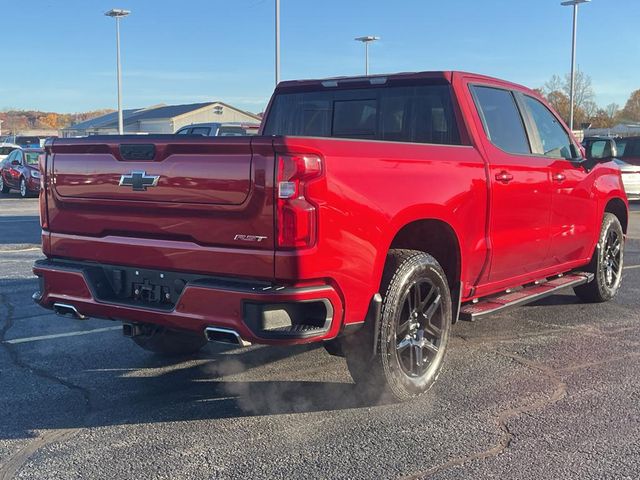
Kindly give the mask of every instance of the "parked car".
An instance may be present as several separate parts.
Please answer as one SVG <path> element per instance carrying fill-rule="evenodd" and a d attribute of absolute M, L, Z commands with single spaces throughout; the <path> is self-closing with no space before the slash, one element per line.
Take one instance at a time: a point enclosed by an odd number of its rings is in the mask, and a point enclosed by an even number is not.
<path fill-rule="evenodd" d="M 621 171 L 622 179 L 628 200 L 636 201 L 640 200 L 640 165 L 636 165 L 630 164 L 620 159 L 617 158 L 613 161 L 617 164 Z"/>
<path fill-rule="evenodd" d="M 615 139 L 615 151 L 610 152 L 602 151 L 607 142 L 601 142 L 608 137 L 586 137 L 583 141 L 583 145 L 590 155 L 596 157 L 615 157 L 614 162 L 621 170 L 623 184 L 627 195 L 628 200 L 640 200 L 640 162 L 635 165 L 627 162 L 621 158 L 634 159 L 634 155 L 627 155 L 625 158 L 625 151 L 632 152 L 636 155 L 638 160 L 640 160 L 640 149 L 635 154 L 635 149 L 640 145 L 640 138 L 630 138 Z"/>
<path fill-rule="evenodd" d="M 178 135 L 191 135 L 214 136 L 239 136 L 254 135 L 258 132 L 259 124 L 235 123 L 200 123 L 196 124 L 192 124 L 181 128 L 175 133 Z"/>
<path fill-rule="evenodd" d="M 41 208 L 44 256 L 33 267 L 41 285 L 33 297 L 42 306 L 77 319 L 92 317 L 123 321 L 123 332 L 144 349 L 167 355 L 195 353 L 208 341 L 294 345 L 320 341 L 331 354 L 344 356 L 360 392 L 405 400 L 427 392 L 439 374 L 453 326 L 458 319 L 473 320 L 570 288 L 585 302 L 603 302 L 614 298 L 620 287 L 629 210 L 620 171 L 608 157 L 588 157 L 556 112 L 535 91 L 500 79 L 460 72 L 423 73 L 281 82 L 273 95 L 259 136 L 209 139 L 195 136 L 105 136 L 47 142 Z M 611 152 L 614 142 L 603 138 L 597 148 Z"/>
<path fill-rule="evenodd" d="M 618 158 L 629 164 L 640 166 L 640 137 L 627 137 L 625 138 L 620 138 L 616 139 L 617 151 L 617 158 Z"/>
<path fill-rule="evenodd" d="M 40 149 L 14 149 L 0 164 L 0 192 L 4 194 L 9 193 L 10 189 L 17 189 L 23 198 L 38 193 L 40 189 L 39 157 L 45 152 Z"/>
<path fill-rule="evenodd" d="M 36 136 L 14 135 L 8 137 L 7 141 L 11 141 L 11 143 L 19 145 L 22 148 L 41 148 L 41 141 L 40 137 Z"/>
<path fill-rule="evenodd" d="M 22 147 L 18 146 L 20 145 L 9 143 L 0 143 L 0 161 L 4 160 L 11 152 Z"/>

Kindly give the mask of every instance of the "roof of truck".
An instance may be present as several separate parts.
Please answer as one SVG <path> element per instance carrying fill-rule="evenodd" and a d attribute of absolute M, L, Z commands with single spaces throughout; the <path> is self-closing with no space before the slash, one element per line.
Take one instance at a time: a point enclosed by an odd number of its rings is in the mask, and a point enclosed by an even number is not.
<path fill-rule="evenodd" d="M 505 85 L 516 86 L 522 88 L 526 87 L 494 77 L 470 72 L 460 71 L 422 71 L 420 72 L 407 72 L 387 74 L 380 74 L 365 76 L 346 76 L 317 79 L 290 80 L 281 82 L 277 85 L 276 89 L 292 89 L 310 87 L 321 85 L 329 87 L 347 84 L 369 83 L 373 85 L 381 85 L 390 81 L 394 83 L 412 82 L 422 80 L 438 80 L 450 83 L 454 76 L 458 76 L 473 77 L 474 80 L 484 80 Z"/>

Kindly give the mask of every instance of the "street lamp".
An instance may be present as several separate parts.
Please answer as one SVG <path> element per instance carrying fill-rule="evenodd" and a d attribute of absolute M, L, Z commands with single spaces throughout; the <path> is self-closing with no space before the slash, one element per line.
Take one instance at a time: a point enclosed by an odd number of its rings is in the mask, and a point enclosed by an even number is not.
<path fill-rule="evenodd" d="M 276 87 L 280 80 L 280 0 L 275 0 L 275 79 Z"/>
<path fill-rule="evenodd" d="M 369 64 L 368 47 L 369 43 L 376 41 L 380 39 L 380 37 L 376 36 L 361 36 L 363 37 L 358 37 L 354 39 L 363 43 L 364 43 L 365 47 L 365 75 L 368 76 L 369 74 Z"/>
<path fill-rule="evenodd" d="M 121 71 L 120 48 L 120 19 L 127 16 L 131 13 L 129 10 L 119 9 L 113 9 L 105 13 L 105 15 L 116 19 L 116 35 L 117 57 L 117 90 L 118 112 L 118 132 L 121 136 L 124 132 L 123 123 L 123 115 L 121 95 L 122 95 L 121 88 Z"/>
<path fill-rule="evenodd" d="M 576 46 L 577 19 L 578 17 L 578 5 L 582 3 L 587 3 L 592 0 L 569 0 L 561 2 L 561 6 L 573 6 L 573 25 L 572 48 L 572 53 L 570 78 L 570 118 L 569 125 L 571 130 L 573 130 L 574 116 L 574 100 L 575 78 L 575 68 Z"/>

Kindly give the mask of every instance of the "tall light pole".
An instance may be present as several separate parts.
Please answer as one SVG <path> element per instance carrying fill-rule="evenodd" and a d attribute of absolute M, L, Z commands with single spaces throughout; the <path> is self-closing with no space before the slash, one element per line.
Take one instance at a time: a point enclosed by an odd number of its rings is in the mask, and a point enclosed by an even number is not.
<path fill-rule="evenodd" d="M 117 71 L 117 90 L 118 112 L 118 132 L 121 136 L 124 132 L 123 121 L 121 78 L 120 42 L 120 19 L 129 15 L 131 12 L 127 10 L 119 9 L 113 9 L 105 13 L 104 15 L 115 18 L 116 22 Z"/>
<path fill-rule="evenodd" d="M 280 0 L 275 0 L 275 82 L 277 86 L 280 80 Z"/>
<path fill-rule="evenodd" d="M 368 76 L 369 74 L 369 58 L 368 49 L 369 43 L 376 41 L 380 39 L 380 37 L 376 36 L 361 36 L 363 37 L 358 37 L 354 39 L 363 43 L 364 43 L 365 47 L 365 75 Z"/>
<path fill-rule="evenodd" d="M 569 0 L 561 2 L 561 6 L 573 6 L 573 23 L 572 46 L 572 50 L 570 80 L 570 115 L 569 126 L 571 130 L 573 130 L 574 118 L 575 72 L 576 44 L 577 27 L 578 9 L 578 5 L 582 3 L 587 3 L 592 0 Z"/>

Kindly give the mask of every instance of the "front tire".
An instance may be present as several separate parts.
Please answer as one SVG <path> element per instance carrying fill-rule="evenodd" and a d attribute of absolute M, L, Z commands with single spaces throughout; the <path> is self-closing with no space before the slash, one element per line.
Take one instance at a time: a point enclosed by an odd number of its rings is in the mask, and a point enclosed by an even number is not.
<path fill-rule="evenodd" d="M 204 335 L 199 335 L 193 332 L 172 330 L 160 327 L 153 327 L 143 334 L 132 337 L 133 341 L 142 348 L 162 356 L 169 357 L 193 355 L 203 348 L 207 341 Z"/>
<path fill-rule="evenodd" d="M 618 218 L 613 213 L 605 213 L 603 220 L 598 244 L 590 263 L 585 270 L 594 274 L 594 280 L 587 284 L 574 288 L 575 294 L 585 302 L 598 303 L 610 300 L 616 295 L 621 286 L 624 255 L 624 236 L 622 227 Z"/>
<path fill-rule="evenodd" d="M 4 182 L 4 178 L 3 180 L 1 173 L 0 175 L 0 191 L 2 194 L 6 194 L 9 193 L 10 189 Z"/>
<path fill-rule="evenodd" d="M 436 260 L 426 253 L 412 250 L 391 250 L 388 255 L 380 291 L 384 293 L 382 309 L 375 349 L 373 343 L 375 325 L 367 325 L 357 333 L 344 339 L 343 348 L 350 373 L 367 399 L 387 399 L 405 401 L 424 394 L 434 383 L 440 372 L 447 344 L 452 321 L 452 307 L 451 296 L 445 274 Z"/>
<path fill-rule="evenodd" d="M 20 192 L 20 196 L 23 198 L 27 198 L 29 195 L 26 179 L 23 176 L 20 180 L 19 190 Z"/>

